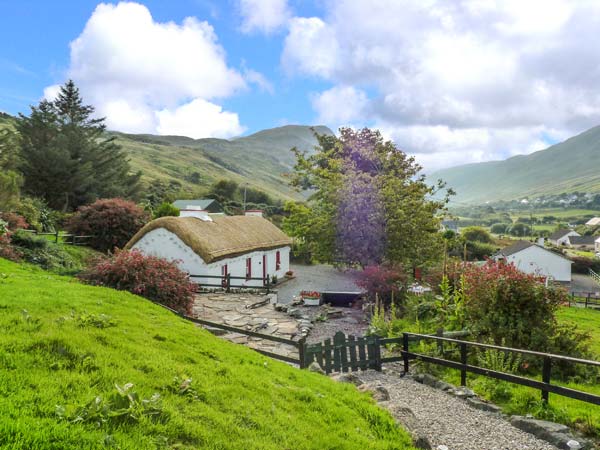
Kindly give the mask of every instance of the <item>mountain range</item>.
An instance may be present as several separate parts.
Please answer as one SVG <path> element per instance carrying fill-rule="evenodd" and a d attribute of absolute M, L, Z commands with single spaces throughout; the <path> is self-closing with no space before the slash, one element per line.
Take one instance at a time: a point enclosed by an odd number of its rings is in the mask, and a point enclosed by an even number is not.
<path fill-rule="evenodd" d="M 184 190 L 193 192 L 200 186 L 208 186 L 220 179 L 230 179 L 264 191 L 276 198 L 293 199 L 302 197 L 288 185 L 286 176 L 293 168 L 295 158 L 291 150 L 294 146 L 302 151 L 311 152 L 317 143 L 315 133 L 330 135 L 334 133 L 327 127 L 317 126 L 287 125 L 257 132 L 248 136 L 228 140 L 213 138 L 193 139 L 188 137 L 141 134 L 128 134 L 111 132 L 126 151 L 134 168 L 142 170 L 144 180 L 161 180 L 167 183 L 174 181 L 181 183 Z"/>
<path fill-rule="evenodd" d="M 160 180 L 166 184 L 173 182 L 179 182 L 183 190 L 193 194 L 221 179 L 227 179 L 259 189 L 278 199 L 301 199 L 302 197 L 289 186 L 286 176 L 293 168 L 295 157 L 291 150 L 294 146 L 302 151 L 311 152 L 318 143 L 314 133 L 332 135 L 332 131 L 324 126 L 287 125 L 280 127 L 263 130 L 248 136 L 228 140 L 214 138 L 194 139 L 182 136 L 171 136 L 144 134 L 132 134 L 110 131 L 109 135 L 116 137 L 117 141 L 127 153 L 134 171 L 142 170 L 144 181 Z M 0 113 L 0 129 L 11 125 L 14 120 L 11 116 Z"/>
<path fill-rule="evenodd" d="M 290 149 L 295 147 L 303 151 L 312 151 L 317 141 L 314 133 L 332 135 L 332 131 L 324 126 L 287 125 L 257 132 L 248 136 L 226 140 L 214 138 L 194 139 L 182 136 L 171 136 L 109 132 L 127 152 L 134 170 L 141 170 L 145 181 L 160 180 L 168 184 L 172 182 L 179 182 L 183 190 L 193 194 L 221 179 L 230 179 L 264 191 L 278 199 L 302 199 L 301 195 L 290 188 L 286 176 L 293 168 L 295 158 Z M 441 178 L 457 192 L 455 201 L 472 204 L 528 198 L 544 195 L 577 192 L 600 193 L 600 125 L 546 149 L 529 154 L 512 157 L 505 160 L 462 165 L 437 171 L 427 177 L 432 182 Z M 14 118 L 0 112 L 0 129 L 10 125 Z"/>
<path fill-rule="evenodd" d="M 504 160 L 463 165 L 437 171 L 429 175 L 428 180 L 442 179 L 457 192 L 455 200 L 467 203 L 480 204 L 502 200 L 511 200 L 536 197 L 541 195 L 577 192 L 600 193 L 600 125 L 546 149 L 526 155 L 515 156 Z"/>

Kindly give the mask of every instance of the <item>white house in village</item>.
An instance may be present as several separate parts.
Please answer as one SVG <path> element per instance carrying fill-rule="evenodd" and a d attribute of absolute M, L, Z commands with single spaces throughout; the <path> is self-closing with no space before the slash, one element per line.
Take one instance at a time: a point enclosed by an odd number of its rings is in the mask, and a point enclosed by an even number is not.
<path fill-rule="evenodd" d="M 594 217 L 590 219 L 584 224 L 587 226 L 596 226 L 600 225 L 600 217 Z"/>
<path fill-rule="evenodd" d="M 233 279 L 230 284 L 251 287 L 263 286 L 263 280 L 274 275 L 281 279 L 289 269 L 290 238 L 268 220 L 262 217 L 262 211 L 248 211 L 242 216 L 209 215 L 206 211 L 199 210 L 183 209 L 180 217 L 163 217 L 152 221 L 146 225 L 131 239 L 126 248 L 139 250 L 143 253 L 177 261 L 181 269 L 198 276 L 193 278 L 194 283 L 219 284 L 221 280 L 201 276 L 224 276 L 229 274 L 233 277 L 243 277 L 243 279 Z M 255 281 L 250 278 L 260 278 Z"/>
<path fill-rule="evenodd" d="M 552 244 L 556 246 L 567 245 L 569 244 L 569 236 L 582 236 L 574 230 L 566 229 L 562 229 L 555 232 L 548 236 L 548 241 Z"/>
<path fill-rule="evenodd" d="M 526 241 L 517 241 L 516 243 L 501 250 L 494 257 L 495 261 L 503 260 L 509 263 L 513 263 L 517 268 L 523 272 L 549 278 L 554 281 L 565 282 L 571 282 L 571 266 L 572 262 L 568 259 L 554 252 L 548 250 L 534 243 Z"/>

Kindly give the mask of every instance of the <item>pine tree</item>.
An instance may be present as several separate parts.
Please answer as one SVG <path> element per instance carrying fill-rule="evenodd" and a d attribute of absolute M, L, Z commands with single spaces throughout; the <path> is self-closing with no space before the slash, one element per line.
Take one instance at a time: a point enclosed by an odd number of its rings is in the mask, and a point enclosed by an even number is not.
<path fill-rule="evenodd" d="M 124 153 L 113 137 L 106 137 L 105 118 L 94 118 L 94 108 L 89 105 L 84 105 L 78 89 L 71 79 L 61 89 L 57 98 L 54 102 L 42 101 L 37 107 L 33 106 L 30 117 L 20 116 L 18 127 L 22 137 L 23 172 L 25 179 L 25 190 L 32 195 L 45 198 L 49 205 L 56 209 L 69 210 L 103 197 L 136 197 L 140 187 L 139 181 L 141 173 L 131 174 L 129 163 Z"/>

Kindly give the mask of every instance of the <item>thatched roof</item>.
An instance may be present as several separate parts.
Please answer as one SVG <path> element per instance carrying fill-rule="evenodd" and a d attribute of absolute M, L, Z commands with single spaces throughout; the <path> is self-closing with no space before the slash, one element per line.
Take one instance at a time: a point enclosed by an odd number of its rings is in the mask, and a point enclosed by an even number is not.
<path fill-rule="evenodd" d="M 291 239 L 267 219 L 256 216 L 212 216 L 213 221 L 204 221 L 195 217 L 163 217 L 152 221 L 145 225 L 127 244 L 126 248 L 130 249 L 147 233 L 155 229 L 163 228 L 175 234 L 207 263 L 213 262 L 227 257 L 231 257 L 257 250 L 267 250 L 291 245 Z"/>

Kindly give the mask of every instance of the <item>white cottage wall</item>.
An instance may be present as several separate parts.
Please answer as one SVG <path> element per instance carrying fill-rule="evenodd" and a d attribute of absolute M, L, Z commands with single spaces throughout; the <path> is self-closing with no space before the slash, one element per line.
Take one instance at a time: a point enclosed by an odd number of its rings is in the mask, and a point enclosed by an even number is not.
<path fill-rule="evenodd" d="M 269 276 L 276 275 L 280 280 L 289 269 L 289 259 L 290 247 L 285 247 L 264 251 L 256 251 L 230 258 L 227 258 L 208 264 L 188 246 L 175 234 L 163 228 L 159 228 L 146 233 L 132 248 L 140 250 L 142 253 L 176 261 L 181 269 L 193 275 L 222 276 L 223 268 L 227 264 L 227 271 L 231 276 L 240 277 L 246 277 L 246 259 L 251 257 L 251 278 L 262 278 L 263 274 L 262 261 L 265 254 L 267 262 L 267 272 Z M 251 287 L 263 286 L 262 280 L 255 280 L 233 279 L 230 284 Z M 192 280 L 200 284 L 218 284 L 220 280 L 213 278 L 205 278 L 199 277 Z M 276 270 L 276 251 L 280 251 L 281 264 L 280 269 Z"/>
<path fill-rule="evenodd" d="M 517 268 L 523 272 L 543 276 L 551 276 L 555 281 L 571 282 L 571 262 L 563 257 L 554 254 L 537 246 L 531 246 L 506 258 L 508 263 L 514 263 Z"/>

